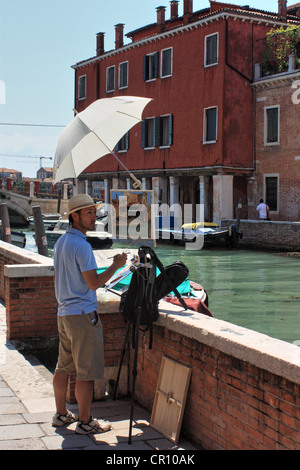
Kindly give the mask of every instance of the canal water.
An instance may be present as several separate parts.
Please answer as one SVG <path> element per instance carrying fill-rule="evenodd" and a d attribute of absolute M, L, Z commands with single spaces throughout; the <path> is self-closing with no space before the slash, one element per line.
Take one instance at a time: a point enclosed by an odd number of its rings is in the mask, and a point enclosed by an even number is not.
<path fill-rule="evenodd" d="M 188 251 L 182 246 L 158 244 L 154 251 L 165 267 L 178 259 L 186 264 L 190 272 L 189 278 L 200 284 L 207 290 L 209 298 L 209 308 L 216 318 L 292 343 L 300 344 L 300 258 L 293 257 L 259 251 L 235 250 L 211 250 Z M 27 231 L 27 243 L 26 248 L 31 251 L 38 251 L 31 231 Z M 122 247 L 114 243 L 113 248 Z"/>

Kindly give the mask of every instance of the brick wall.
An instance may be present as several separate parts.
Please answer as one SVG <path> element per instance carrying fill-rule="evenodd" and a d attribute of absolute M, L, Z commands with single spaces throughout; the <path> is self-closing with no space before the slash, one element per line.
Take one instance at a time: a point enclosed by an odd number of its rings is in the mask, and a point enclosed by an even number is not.
<path fill-rule="evenodd" d="M 5 300 L 6 312 L 7 334 L 7 338 L 11 340 L 29 338 L 48 337 L 53 335 L 57 335 L 57 323 L 56 319 L 57 311 L 57 305 L 54 288 L 54 276 L 53 260 L 42 256 L 0 241 L 0 277 L 1 281 L 0 290 L 0 298 Z"/>
<path fill-rule="evenodd" d="M 255 90 L 256 106 L 255 114 L 256 118 L 256 137 L 255 170 L 254 174 L 255 184 L 251 184 L 252 188 L 250 198 L 253 204 L 248 206 L 248 218 L 256 218 L 255 209 L 261 198 L 266 200 L 265 187 L 265 177 L 272 175 L 278 177 L 278 206 L 276 211 L 270 213 L 271 220 L 280 220 L 299 221 L 300 213 L 300 208 L 299 204 L 300 196 L 299 122 L 300 116 L 300 104 L 294 97 L 300 75 L 299 70 L 292 73 L 287 73 L 262 79 L 253 84 Z M 265 108 L 279 106 L 279 142 L 273 145 L 265 144 Z"/>
<path fill-rule="evenodd" d="M 160 362 L 163 355 L 180 362 L 181 364 L 192 367 L 191 379 L 183 421 L 182 430 L 185 436 L 206 449 L 221 450 L 267 450 L 300 449 L 300 386 L 277 376 L 212 348 L 168 331 L 163 328 L 155 327 L 154 349 L 151 353 L 144 344 L 140 344 L 140 359 L 138 363 L 138 373 L 136 383 L 136 400 L 150 410 L 153 403 L 159 371 Z"/>
<path fill-rule="evenodd" d="M 53 277 L 46 277 L 26 277 L 6 278 L 5 291 L 6 318 L 7 320 L 7 338 L 11 340 L 42 337 L 48 337 L 53 335 L 57 335 L 57 303 L 54 290 L 54 281 Z"/>

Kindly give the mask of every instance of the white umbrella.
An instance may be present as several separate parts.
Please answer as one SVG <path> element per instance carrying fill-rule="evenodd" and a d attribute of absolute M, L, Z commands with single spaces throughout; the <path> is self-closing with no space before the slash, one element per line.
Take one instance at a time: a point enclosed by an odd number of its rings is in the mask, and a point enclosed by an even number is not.
<path fill-rule="evenodd" d="M 134 177 L 114 153 L 113 150 L 121 138 L 136 124 L 142 120 L 142 113 L 145 107 L 151 100 L 147 98 L 127 96 L 119 96 L 121 97 L 106 98 L 95 101 L 82 112 L 77 114 L 71 123 L 64 129 L 59 138 L 54 161 L 54 184 L 66 178 L 75 178 L 86 168 L 92 163 L 109 153 L 113 155 L 130 174 L 135 181 L 134 187 L 141 187 L 141 183 Z"/>

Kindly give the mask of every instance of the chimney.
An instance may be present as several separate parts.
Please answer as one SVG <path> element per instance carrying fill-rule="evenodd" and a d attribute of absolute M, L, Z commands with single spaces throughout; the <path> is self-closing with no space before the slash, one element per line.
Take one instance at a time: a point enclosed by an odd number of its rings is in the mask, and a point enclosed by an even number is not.
<path fill-rule="evenodd" d="M 287 20 L 287 0 L 278 0 L 278 15 L 281 20 L 286 22 Z"/>
<path fill-rule="evenodd" d="M 171 2 L 170 0 L 170 5 L 171 9 L 170 18 L 173 19 L 178 18 L 178 5 L 179 1 L 177 0 L 172 0 Z"/>
<path fill-rule="evenodd" d="M 100 32 L 96 34 L 97 38 L 97 56 L 103 55 L 104 53 L 104 37 L 105 33 L 101 32 Z"/>
<path fill-rule="evenodd" d="M 162 6 L 160 6 L 156 8 L 157 14 L 157 25 L 160 26 L 162 32 L 164 30 L 165 26 L 165 15 L 166 7 Z"/>
<path fill-rule="evenodd" d="M 123 40 L 123 36 L 124 24 L 118 23 L 120 24 L 115 25 L 115 49 L 119 49 L 119 48 L 123 47 L 124 43 Z"/>
<path fill-rule="evenodd" d="M 184 24 L 188 24 L 190 18 L 193 13 L 193 0 L 184 0 L 183 13 L 184 20 Z"/>

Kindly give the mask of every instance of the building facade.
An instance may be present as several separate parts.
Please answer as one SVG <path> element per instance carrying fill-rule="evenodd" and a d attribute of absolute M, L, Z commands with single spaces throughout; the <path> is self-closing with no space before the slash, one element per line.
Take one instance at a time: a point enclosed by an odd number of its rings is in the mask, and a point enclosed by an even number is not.
<path fill-rule="evenodd" d="M 115 50 L 104 52 L 104 33 L 97 33 L 97 55 L 74 65 L 75 75 L 75 108 L 79 113 L 95 100 L 120 95 L 142 96 L 152 98 L 151 102 L 145 109 L 142 123 L 134 127 L 117 145 L 118 156 L 123 162 L 143 183 L 144 189 L 153 189 L 156 203 L 193 205 L 193 217 L 197 219 L 196 206 L 203 203 L 205 220 L 218 221 L 234 217 L 238 201 L 242 202 L 242 217 L 248 217 L 249 184 L 253 186 L 253 178 L 256 169 L 254 119 L 254 91 L 253 87 L 255 64 L 259 63 L 259 41 L 264 39 L 268 31 L 281 25 L 300 25 L 297 8 L 291 16 L 287 11 L 286 2 L 279 0 L 278 13 L 273 13 L 211 1 L 209 8 L 194 12 L 192 0 L 183 0 L 183 14 L 179 16 L 179 1 L 173 0 L 170 4 L 170 18 L 166 21 L 166 7 L 157 7 L 157 21 L 126 34 L 131 44 L 124 45 L 124 24 L 115 25 Z M 88 167 L 79 179 L 87 185 L 95 181 L 104 181 L 106 199 L 110 188 L 130 188 L 130 177 L 109 154 Z"/>
<path fill-rule="evenodd" d="M 49 167 L 41 167 L 37 172 L 37 178 L 43 181 L 46 179 L 51 178 L 53 178 L 53 168 Z"/>
<path fill-rule="evenodd" d="M 249 193 L 248 205 L 249 209 L 249 218 L 255 218 L 255 208 L 262 197 L 269 206 L 271 220 L 277 220 L 300 221 L 300 134 L 299 130 L 300 116 L 300 70 L 290 70 L 292 71 L 258 79 L 253 84 L 255 96 L 256 135 L 255 158 L 255 170 L 248 187 Z"/>

